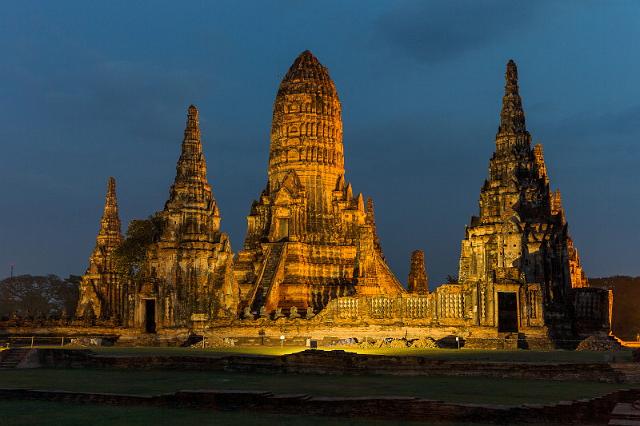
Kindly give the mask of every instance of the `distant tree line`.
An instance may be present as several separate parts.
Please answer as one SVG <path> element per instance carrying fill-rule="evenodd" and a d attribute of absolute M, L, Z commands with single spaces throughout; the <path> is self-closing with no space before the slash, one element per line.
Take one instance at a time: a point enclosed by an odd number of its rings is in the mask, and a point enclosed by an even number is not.
<path fill-rule="evenodd" d="M 72 275 L 65 279 L 51 274 L 43 276 L 21 275 L 11 278 L 6 278 L 0 281 L 0 318 L 7 318 L 14 314 L 21 316 L 58 316 L 65 314 L 72 316 L 75 312 L 78 297 L 80 277 Z"/>

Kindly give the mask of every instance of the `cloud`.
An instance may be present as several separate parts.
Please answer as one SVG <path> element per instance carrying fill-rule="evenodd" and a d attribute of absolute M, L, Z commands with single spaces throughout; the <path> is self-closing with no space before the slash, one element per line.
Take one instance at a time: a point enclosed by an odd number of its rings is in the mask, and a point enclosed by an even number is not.
<path fill-rule="evenodd" d="M 378 20 L 376 27 L 378 37 L 393 48 L 398 48 L 421 61 L 438 62 L 447 60 L 469 51 L 477 49 L 517 32 L 524 30 L 533 23 L 543 8 L 544 1 L 509 1 L 489 0 L 423 1 L 414 0 L 407 2 L 403 2 Z"/>

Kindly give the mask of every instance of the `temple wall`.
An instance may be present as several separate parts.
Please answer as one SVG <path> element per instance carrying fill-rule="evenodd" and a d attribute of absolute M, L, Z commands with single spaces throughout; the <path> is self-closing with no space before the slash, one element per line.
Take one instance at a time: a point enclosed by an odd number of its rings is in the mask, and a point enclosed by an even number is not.
<path fill-rule="evenodd" d="M 613 291 L 599 288 L 577 288 L 572 291 L 572 299 L 577 331 L 580 333 L 588 333 L 596 331 L 609 330 L 611 326 L 613 299 Z"/>

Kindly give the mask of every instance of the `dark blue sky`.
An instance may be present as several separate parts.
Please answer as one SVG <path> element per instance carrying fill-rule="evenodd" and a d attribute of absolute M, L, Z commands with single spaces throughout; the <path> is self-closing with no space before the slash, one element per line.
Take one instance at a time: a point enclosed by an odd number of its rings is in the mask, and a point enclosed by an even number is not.
<path fill-rule="evenodd" d="M 12 2 L 4 4 L 0 16 L 0 183 L 0 276 L 9 275 L 9 264 L 15 261 L 17 273 L 82 274 L 94 244 L 108 175 L 117 177 L 122 223 L 146 216 L 162 208 L 175 172 L 187 107 L 191 102 L 199 106 L 210 180 L 221 209 L 223 229 L 231 235 L 234 251 L 242 247 L 248 209 L 265 185 L 272 103 L 280 80 L 298 53 L 309 48 L 331 72 L 342 99 L 347 176 L 356 190 L 374 198 L 379 232 L 388 261 L 402 282 L 406 280 L 411 249 L 423 248 L 433 285 L 457 271 L 460 241 L 471 215 L 477 213 L 477 199 L 494 146 L 506 61 L 512 57 L 518 64 L 528 129 L 536 142 L 543 142 L 552 185 L 561 189 L 571 231 L 589 276 L 620 274 L 640 275 L 640 184 L 640 49 L 640 2 L 634 1 L 359 1 L 283 1 L 244 2 L 70 2 Z"/>

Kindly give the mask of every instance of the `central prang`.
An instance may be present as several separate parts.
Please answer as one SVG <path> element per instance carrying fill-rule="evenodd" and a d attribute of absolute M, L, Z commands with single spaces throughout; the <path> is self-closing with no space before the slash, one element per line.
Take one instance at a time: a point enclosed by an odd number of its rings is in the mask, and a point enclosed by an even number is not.
<path fill-rule="evenodd" d="M 241 304 L 247 316 L 257 314 L 269 315 L 277 309 L 306 310 L 310 316 L 323 309 L 330 300 L 337 297 L 359 295 L 395 295 L 405 292 L 385 263 L 376 233 L 372 202 L 365 203 L 362 194 L 354 196 L 352 188 L 345 180 L 341 106 L 335 85 L 326 68 L 308 51 L 304 51 L 294 62 L 281 83 L 274 103 L 267 187 L 253 204 L 249 215 L 246 239 L 235 266 L 235 275 L 241 290 Z"/>

